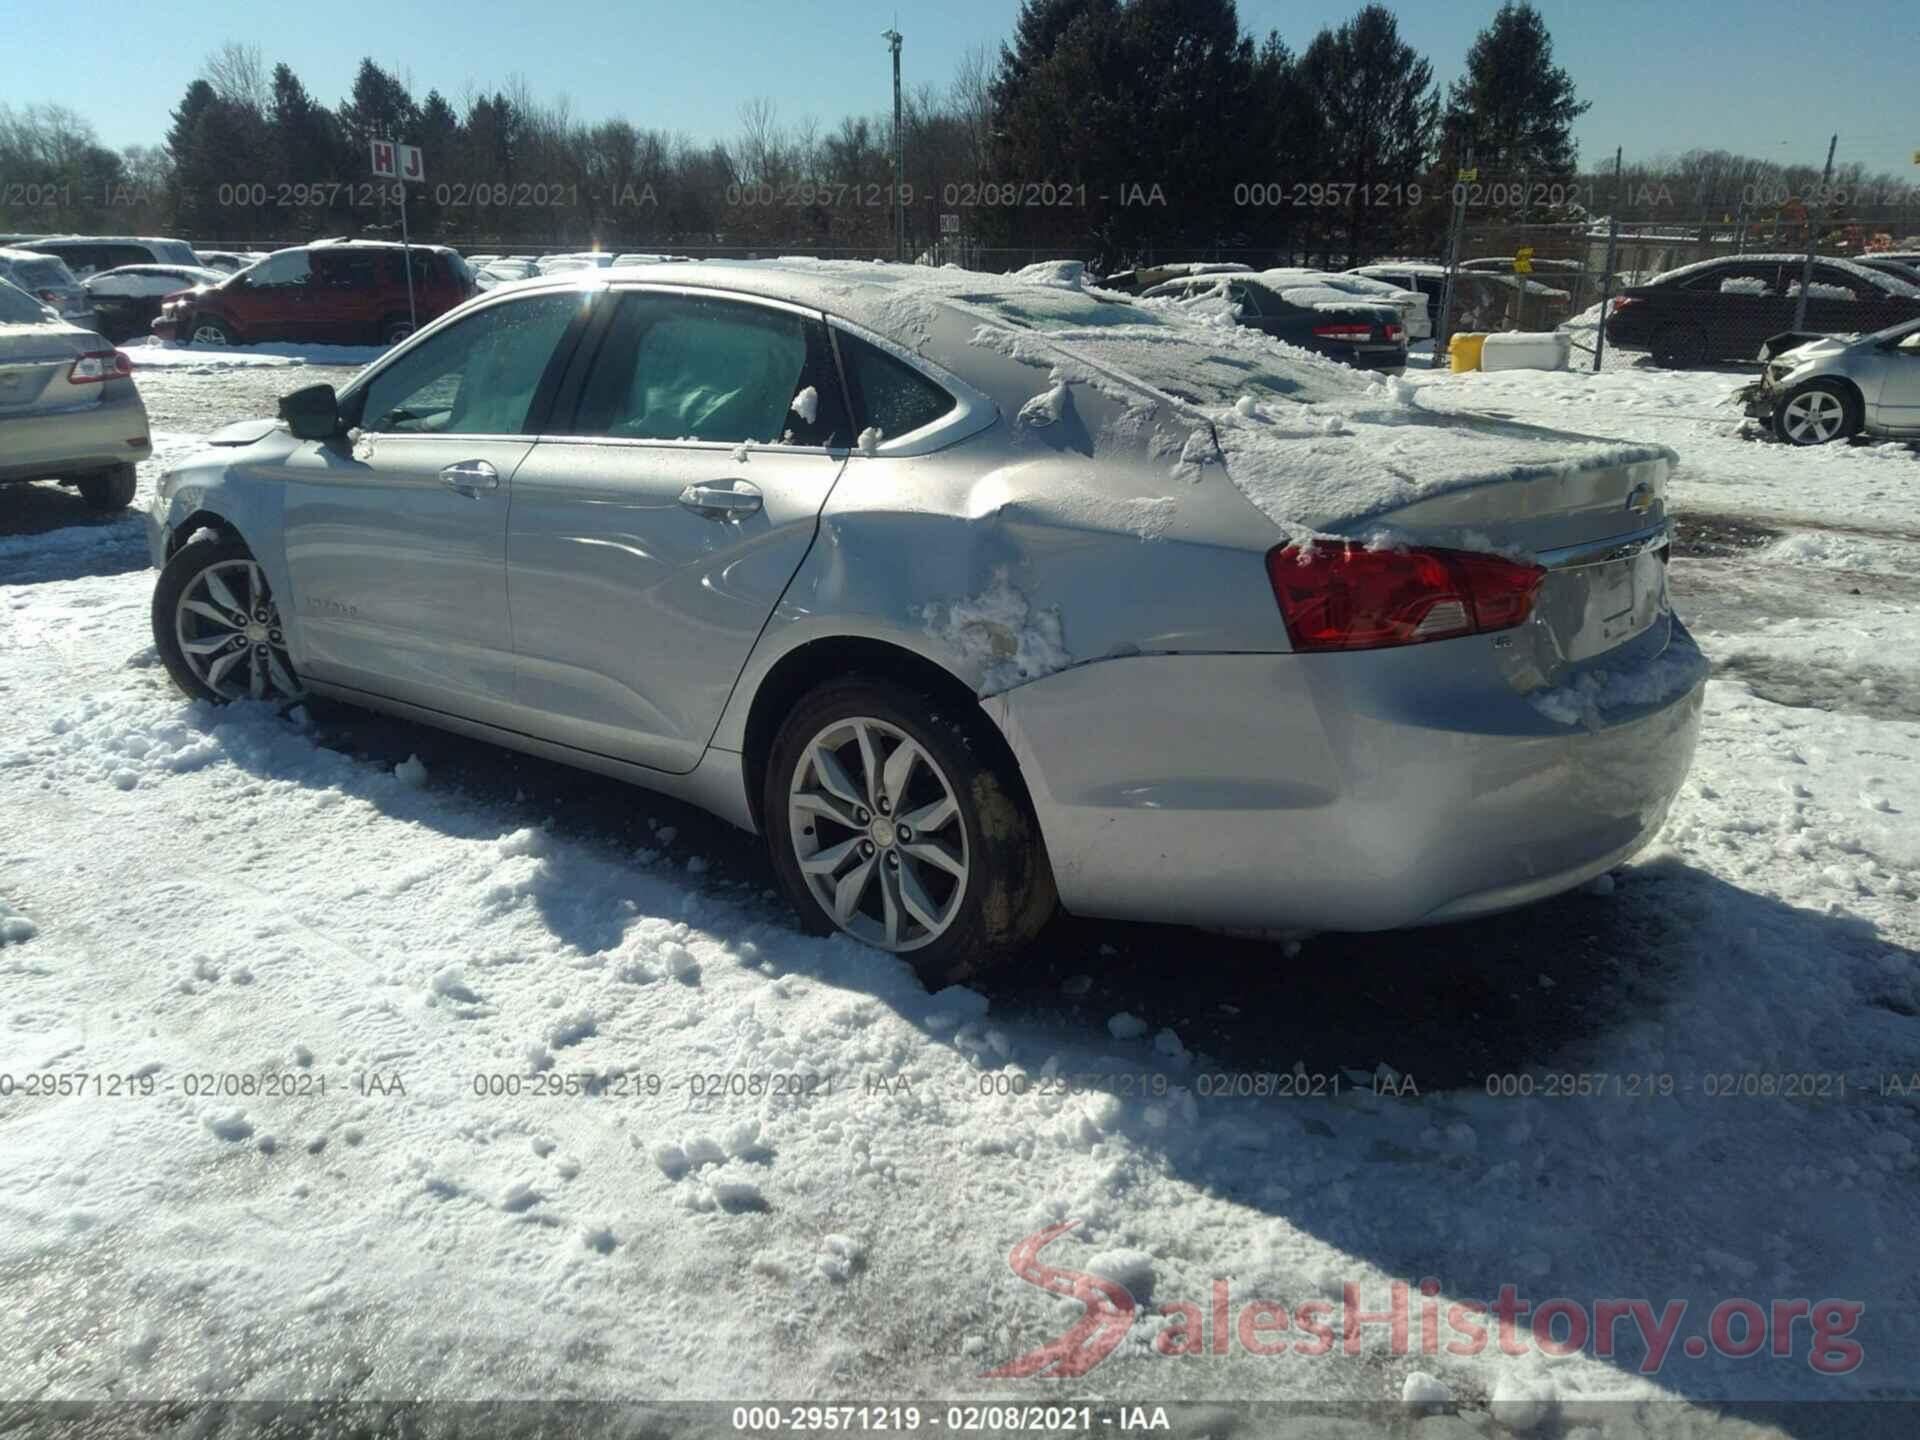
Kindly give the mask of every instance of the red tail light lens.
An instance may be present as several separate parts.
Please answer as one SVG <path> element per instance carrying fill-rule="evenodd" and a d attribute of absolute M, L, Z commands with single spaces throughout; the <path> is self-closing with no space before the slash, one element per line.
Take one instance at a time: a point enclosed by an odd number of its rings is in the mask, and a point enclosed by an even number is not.
<path fill-rule="evenodd" d="M 129 357 L 117 350 L 86 352 L 73 362 L 68 377 L 69 383 L 77 384 L 100 383 L 129 376 L 132 368 Z"/>
<path fill-rule="evenodd" d="M 1634 297 L 1615 297 L 1612 303 L 1612 312 L 1616 313 L 1625 308 L 1638 302 Z"/>
<path fill-rule="evenodd" d="M 1354 340 L 1365 340 L 1371 336 L 1371 327 L 1366 324 L 1330 324 L 1315 327 L 1313 332 L 1317 337 Z"/>
<path fill-rule="evenodd" d="M 1431 548 L 1384 550 L 1322 544 L 1310 550 L 1291 545 L 1276 548 L 1267 555 L 1269 578 L 1287 630 L 1297 651 L 1333 651 L 1393 647 L 1510 628 L 1526 621 L 1546 572 L 1543 568 L 1483 553 Z"/>
<path fill-rule="evenodd" d="M 1384 327 L 1385 338 L 1390 341 L 1399 341 L 1405 332 L 1402 326 L 1397 324 L 1389 324 Z"/>

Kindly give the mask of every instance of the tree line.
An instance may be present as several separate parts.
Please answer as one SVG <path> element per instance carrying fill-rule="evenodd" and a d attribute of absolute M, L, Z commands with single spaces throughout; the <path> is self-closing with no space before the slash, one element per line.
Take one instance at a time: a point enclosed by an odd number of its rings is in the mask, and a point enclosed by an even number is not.
<path fill-rule="evenodd" d="M 1457 195 L 1467 198 L 1471 223 L 1571 221 L 1611 212 L 1632 221 L 1740 218 L 1756 224 L 1809 203 L 1837 224 L 1869 207 L 1897 230 L 1920 222 L 1910 185 L 1849 167 L 1822 193 L 1817 170 L 1708 151 L 1581 169 L 1572 126 L 1587 109 L 1532 4 L 1505 0 L 1467 51 L 1460 78 L 1443 90 L 1384 5 L 1372 3 L 1293 49 L 1279 33 L 1245 34 L 1232 0 L 1027 0 L 1005 44 L 961 56 L 946 87 L 918 86 L 905 96 L 902 130 L 908 252 L 989 265 L 1022 263 L 1029 251 L 1116 265 L 1139 259 L 1204 256 L 1437 254 Z M 450 97 L 366 58 L 337 105 L 316 99 L 286 62 L 268 66 L 257 47 L 229 44 L 206 58 L 158 144 L 109 150 L 82 116 L 60 106 L 0 107 L 0 229 L 168 233 L 198 241 L 289 242 L 324 235 L 397 235 L 397 193 L 368 175 L 368 141 L 388 138 L 422 147 L 428 181 L 406 191 L 410 232 L 475 248 L 589 247 L 628 251 L 892 254 L 895 197 L 890 113 L 785 121 L 769 99 L 747 101 L 734 137 L 708 141 L 618 118 L 589 123 L 519 79 Z"/>

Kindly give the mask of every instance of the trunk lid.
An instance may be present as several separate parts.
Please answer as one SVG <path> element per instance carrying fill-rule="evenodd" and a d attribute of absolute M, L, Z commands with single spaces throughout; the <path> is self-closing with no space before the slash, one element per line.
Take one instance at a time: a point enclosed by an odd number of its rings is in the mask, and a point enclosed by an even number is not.
<path fill-rule="evenodd" d="M 107 348 L 104 341 L 90 332 L 59 324 L 0 324 L 0 415 L 16 415 L 47 408 L 68 408 L 98 403 L 103 386 L 98 384 L 72 385 L 67 378 L 75 359 L 89 349 Z"/>

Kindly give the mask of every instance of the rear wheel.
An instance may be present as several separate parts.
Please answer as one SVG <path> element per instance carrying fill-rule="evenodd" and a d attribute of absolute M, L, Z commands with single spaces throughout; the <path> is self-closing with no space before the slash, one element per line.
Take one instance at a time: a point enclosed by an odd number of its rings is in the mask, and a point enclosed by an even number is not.
<path fill-rule="evenodd" d="M 198 315 L 193 320 L 189 338 L 191 344 L 212 347 L 225 347 L 233 344 L 232 334 L 223 321 L 211 315 Z"/>
<path fill-rule="evenodd" d="M 1677 324 L 1664 327 L 1652 337 L 1650 348 L 1653 357 L 1658 364 L 1672 368 L 1688 368 L 1702 364 L 1707 359 L 1708 339 L 1704 329 L 1696 325 Z"/>
<path fill-rule="evenodd" d="M 242 540 L 228 536 L 190 542 L 174 554 L 163 569 L 152 600 L 152 624 L 157 650 L 172 679 L 188 696 L 220 703 L 241 699 L 298 700 L 304 693 L 288 654 L 281 617 L 263 571 Z"/>
<path fill-rule="evenodd" d="M 85 503 L 94 509 L 111 510 L 124 508 L 132 502 L 136 488 L 136 472 L 133 464 L 124 464 L 107 471 L 81 477 L 75 485 Z"/>
<path fill-rule="evenodd" d="M 410 320 L 403 318 L 385 320 L 380 329 L 380 337 L 381 343 L 390 347 L 397 344 L 411 336 L 415 327 Z"/>
<path fill-rule="evenodd" d="M 1797 446 L 1812 446 L 1850 437 L 1860 430 L 1863 418 L 1857 398 L 1844 386 L 1829 380 L 1811 380 L 1795 388 L 1777 407 L 1773 419 L 1774 429 L 1780 439 Z"/>
<path fill-rule="evenodd" d="M 773 741 L 762 810 L 774 867 L 805 928 L 815 933 L 841 932 L 906 959 L 930 986 L 956 983 L 1011 955 L 1035 935 L 1056 907 L 1054 881 L 1025 789 L 972 717 L 947 714 L 934 698 L 885 679 L 858 677 L 817 687 L 796 706 Z"/>

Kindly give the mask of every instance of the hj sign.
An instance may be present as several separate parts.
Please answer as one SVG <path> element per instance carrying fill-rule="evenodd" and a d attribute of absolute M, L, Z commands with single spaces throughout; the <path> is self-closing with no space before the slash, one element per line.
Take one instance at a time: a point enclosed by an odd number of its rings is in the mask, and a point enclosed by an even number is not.
<path fill-rule="evenodd" d="M 423 181 L 425 177 L 421 147 L 374 139 L 370 143 L 373 175 L 407 181 Z"/>

